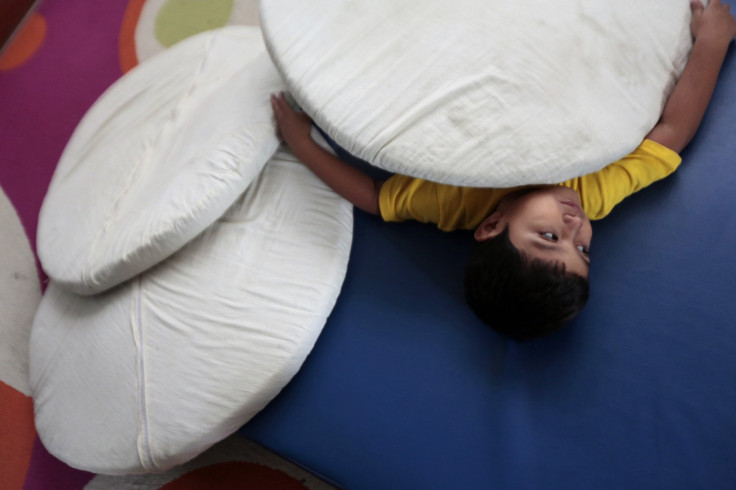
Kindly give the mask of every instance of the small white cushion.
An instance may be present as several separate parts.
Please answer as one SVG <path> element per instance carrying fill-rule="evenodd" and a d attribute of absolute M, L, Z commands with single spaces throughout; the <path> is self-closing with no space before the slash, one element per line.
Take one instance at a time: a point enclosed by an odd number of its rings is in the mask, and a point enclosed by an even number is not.
<path fill-rule="evenodd" d="M 44 201 L 39 219 L 37 249 L 44 270 L 58 284 L 84 295 L 99 292 L 126 280 L 172 254 L 220 216 L 246 188 L 278 146 L 268 95 L 284 86 L 267 54 L 258 28 L 238 26 L 209 31 L 184 41 L 135 68 L 109 88 L 90 109 L 76 129 L 61 158 Z"/>
<path fill-rule="evenodd" d="M 297 372 L 316 340 L 336 300 L 344 278 L 352 237 L 352 208 L 286 152 L 279 152 L 259 177 L 225 215 L 192 242 L 164 262 L 116 288 L 94 296 L 78 296 L 50 283 L 35 319 L 30 339 L 30 374 L 37 431 L 47 450 L 69 465 L 96 473 L 117 474 L 161 471 L 188 460 L 230 434 L 263 408 Z"/>
<path fill-rule="evenodd" d="M 451 184 L 474 186 L 508 186 L 533 183 L 554 183 L 597 170 L 633 150 L 657 121 L 665 100 L 684 64 L 692 44 L 689 27 L 690 14 L 688 1 L 636 0 L 603 1 L 537 0 L 518 2 L 511 0 L 347 0 L 270 0 L 260 2 L 260 20 L 269 51 L 294 97 L 325 131 L 350 152 L 386 170 Z"/>

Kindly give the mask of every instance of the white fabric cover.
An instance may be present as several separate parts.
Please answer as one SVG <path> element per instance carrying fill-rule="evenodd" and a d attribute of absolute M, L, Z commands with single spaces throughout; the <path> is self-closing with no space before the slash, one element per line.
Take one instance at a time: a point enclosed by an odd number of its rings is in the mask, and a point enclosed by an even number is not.
<path fill-rule="evenodd" d="M 0 382 L 8 385 L 26 396 L 30 395 L 28 376 L 28 351 L 30 331 L 33 317 L 41 299 L 41 288 L 34 254 L 19 217 L 4 191 L 0 187 L 0 221 L 3 225 L 0 235 L 0 269 L 1 273 L 0 278 L 0 319 Z"/>
<path fill-rule="evenodd" d="M 296 373 L 316 340 L 336 300 L 344 277 L 352 238 L 352 207 L 288 154 L 280 151 L 238 201 L 212 226 L 170 258 L 128 282 L 96 296 L 74 295 L 51 281 L 34 321 L 30 342 L 30 376 L 35 408 L 36 429 L 46 449 L 71 466 L 98 473 L 115 474 L 161 471 L 188 460 L 231 433 L 262 409 Z"/>
<path fill-rule="evenodd" d="M 117 81 L 96 102 L 77 127 L 58 164 L 39 217 L 37 248 L 44 270 L 56 282 L 81 294 L 97 293 L 124 281 L 172 254 L 220 216 L 246 188 L 278 146 L 268 94 L 284 86 L 266 52 L 259 28 L 238 26 L 207 32 L 186 40 L 142 64 Z"/>
<path fill-rule="evenodd" d="M 260 20 L 268 48 L 295 99 L 329 135 L 350 152 L 384 169 L 451 184 L 483 187 L 556 182 L 595 171 L 633 150 L 657 121 L 666 98 L 685 63 L 692 45 L 689 27 L 690 12 L 688 0 L 618 0 L 614 1 L 546 0 L 371 0 L 269 0 L 260 2 Z"/>

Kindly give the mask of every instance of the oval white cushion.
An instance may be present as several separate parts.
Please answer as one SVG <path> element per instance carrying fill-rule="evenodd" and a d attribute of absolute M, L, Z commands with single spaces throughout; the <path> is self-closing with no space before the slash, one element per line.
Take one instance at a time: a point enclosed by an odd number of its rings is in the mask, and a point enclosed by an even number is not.
<path fill-rule="evenodd" d="M 39 258 L 47 274 L 60 285 L 82 294 L 99 292 L 130 278 L 173 253 L 217 219 L 243 191 L 278 147 L 268 94 L 284 86 L 265 50 L 259 28 L 238 26 L 207 32 L 186 40 L 135 68 L 112 86 L 95 103 L 77 127 L 60 160 L 40 212 L 37 241 Z"/>
<path fill-rule="evenodd" d="M 599 169 L 635 149 L 658 119 L 666 97 L 685 64 L 691 45 L 688 2 L 663 2 L 659 0 L 584 1 L 434 0 L 385 0 L 336 2 L 329 0 L 272 0 L 260 2 L 260 20 L 268 48 L 295 99 L 329 135 L 350 152 L 384 169 L 446 183 L 470 186 L 509 186 L 533 183 L 555 183 Z"/>
<path fill-rule="evenodd" d="M 94 296 L 78 296 L 50 283 L 35 319 L 30 339 L 30 374 L 37 430 L 47 450 L 69 465 L 97 473 L 117 474 L 162 471 L 193 457 L 237 429 L 266 405 L 296 373 L 316 340 L 336 300 L 344 278 L 352 237 L 352 207 L 288 154 L 280 151 L 259 177 L 225 215 L 192 242 L 164 262 L 116 288 Z"/>

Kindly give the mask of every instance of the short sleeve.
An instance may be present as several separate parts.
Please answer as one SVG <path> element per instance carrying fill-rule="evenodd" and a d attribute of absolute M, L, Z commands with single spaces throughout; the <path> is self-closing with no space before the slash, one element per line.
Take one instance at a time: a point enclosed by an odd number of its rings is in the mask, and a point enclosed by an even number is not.
<path fill-rule="evenodd" d="M 440 217 L 436 186 L 430 182 L 402 175 L 394 175 L 384 182 L 379 193 L 379 206 L 382 219 L 390 222 L 397 221 L 412 220 L 437 223 Z"/>
<path fill-rule="evenodd" d="M 379 196 L 379 206 L 382 218 L 386 221 L 396 221 L 413 220 L 438 224 L 438 228 L 444 231 L 475 228 L 495 209 L 502 197 L 511 192 L 515 188 L 474 188 L 453 186 L 395 174 L 383 184 Z"/>
<path fill-rule="evenodd" d="M 623 158 L 606 166 L 600 171 L 564 182 L 561 185 L 575 189 L 580 196 L 585 212 L 591 220 L 601 219 L 609 214 L 614 206 L 630 195 L 651 184 L 668 176 L 678 168 L 681 162 L 680 155 L 666 147 L 654 141 L 646 139 L 637 149 Z"/>

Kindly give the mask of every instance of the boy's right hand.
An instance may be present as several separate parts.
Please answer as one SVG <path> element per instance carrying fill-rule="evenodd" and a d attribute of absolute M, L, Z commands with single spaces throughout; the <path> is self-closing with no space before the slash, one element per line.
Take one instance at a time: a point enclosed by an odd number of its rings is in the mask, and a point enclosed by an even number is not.
<path fill-rule="evenodd" d="M 736 20 L 729 10 L 729 5 L 720 2 L 722 0 L 711 0 L 706 8 L 700 0 L 692 0 L 690 5 L 692 10 L 691 31 L 694 39 L 704 41 L 712 42 L 720 45 L 729 44 L 736 36 Z"/>
<path fill-rule="evenodd" d="M 311 135 L 312 121 L 304 112 L 298 112 L 294 110 L 287 100 L 284 92 L 271 95 L 271 103 L 273 112 L 276 119 L 279 136 L 281 137 L 294 153 L 298 152 L 304 145 L 312 142 Z"/>

